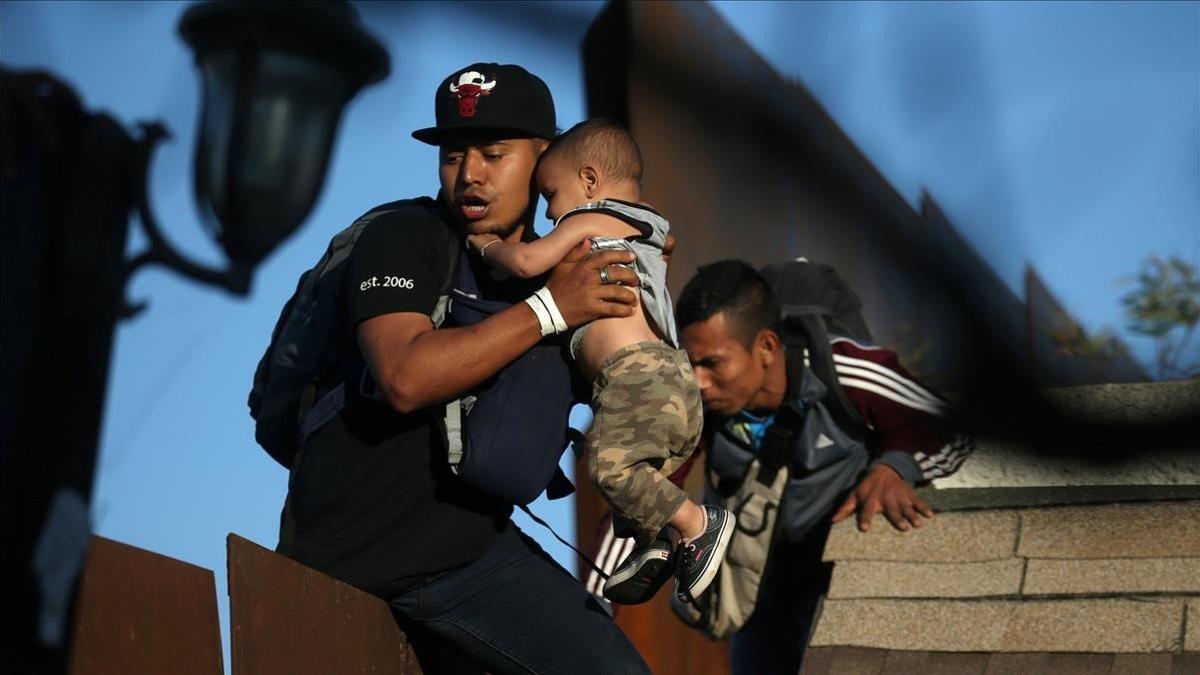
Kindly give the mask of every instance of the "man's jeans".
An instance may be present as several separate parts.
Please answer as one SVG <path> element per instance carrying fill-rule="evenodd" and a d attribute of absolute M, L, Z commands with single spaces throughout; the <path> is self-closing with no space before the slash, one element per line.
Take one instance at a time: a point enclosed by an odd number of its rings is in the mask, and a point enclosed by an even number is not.
<path fill-rule="evenodd" d="M 402 626 L 411 634 L 420 654 L 421 642 L 432 638 L 442 649 L 441 662 L 427 663 L 421 654 L 422 666 L 432 675 L 437 669 L 461 673 L 461 661 L 448 665 L 443 661 L 464 655 L 490 673 L 647 673 L 651 672 L 626 636 L 581 584 L 511 523 L 478 561 L 437 576 L 389 601 Z"/>

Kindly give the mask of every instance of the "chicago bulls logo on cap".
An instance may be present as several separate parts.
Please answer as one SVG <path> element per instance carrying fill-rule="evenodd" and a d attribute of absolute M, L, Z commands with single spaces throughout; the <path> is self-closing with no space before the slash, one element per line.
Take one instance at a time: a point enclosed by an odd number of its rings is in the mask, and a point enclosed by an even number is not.
<path fill-rule="evenodd" d="M 518 65 L 481 62 L 459 67 L 440 81 L 432 92 L 436 125 L 411 132 L 417 140 L 434 145 L 442 145 L 465 132 L 499 133 L 499 137 L 552 139 L 556 131 L 556 119 L 553 99 L 545 82 Z M 479 103 L 486 95 L 487 103 Z"/>
<path fill-rule="evenodd" d="M 480 97 L 489 95 L 496 84 L 496 80 L 487 81 L 485 76 L 475 71 L 467 71 L 460 75 L 457 83 L 450 81 L 449 88 L 451 94 L 457 97 L 460 117 L 474 117 L 476 110 L 476 106 Z"/>

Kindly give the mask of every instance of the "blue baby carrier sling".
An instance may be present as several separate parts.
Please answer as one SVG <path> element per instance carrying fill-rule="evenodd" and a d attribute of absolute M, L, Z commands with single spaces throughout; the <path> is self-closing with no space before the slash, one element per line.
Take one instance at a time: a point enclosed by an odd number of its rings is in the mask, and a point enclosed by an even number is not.
<path fill-rule="evenodd" d="M 486 493 L 516 505 L 525 505 L 533 501 L 545 490 L 551 500 L 574 493 L 574 487 L 558 466 L 563 452 L 578 435 L 567 423 L 574 402 L 571 363 L 566 359 L 564 342 L 558 339 L 540 342 L 461 399 L 448 404 L 446 420 L 451 446 L 449 461 L 459 479 Z M 483 299 L 464 249 L 458 261 L 455 284 L 451 291 L 445 326 L 473 325 L 510 306 L 509 302 Z M 456 426 L 461 432 L 461 448 L 455 448 Z"/>

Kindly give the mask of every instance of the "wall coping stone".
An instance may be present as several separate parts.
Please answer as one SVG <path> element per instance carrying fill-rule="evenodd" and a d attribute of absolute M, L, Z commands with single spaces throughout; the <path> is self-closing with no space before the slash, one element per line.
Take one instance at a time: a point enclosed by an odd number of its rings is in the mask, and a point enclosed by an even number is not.
<path fill-rule="evenodd" d="M 1200 485 L 1107 485 L 1103 486 L 996 487 L 962 488 L 948 488 L 924 487 L 917 490 L 917 495 L 937 512 L 943 512 L 1078 505 L 1099 505 L 1132 502 L 1175 501 L 1200 500 Z"/>

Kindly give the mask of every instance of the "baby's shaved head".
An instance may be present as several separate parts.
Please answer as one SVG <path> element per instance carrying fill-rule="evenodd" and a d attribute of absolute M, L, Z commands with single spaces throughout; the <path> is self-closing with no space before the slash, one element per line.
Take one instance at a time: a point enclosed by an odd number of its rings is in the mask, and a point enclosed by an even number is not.
<path fill-rule="evenodd" d="M 542 161 L 554 157 L 565 161 L 570 168 L 577 169 L 590 164 L 610 181 L 617 182 L 630 181 L 639 185 L 642 177 L 642 162 L 640 150 L 634 138 L 622 125 L 610 120 L 598 118 L 580 122 L 552 140 L 542 156 Z"/>

